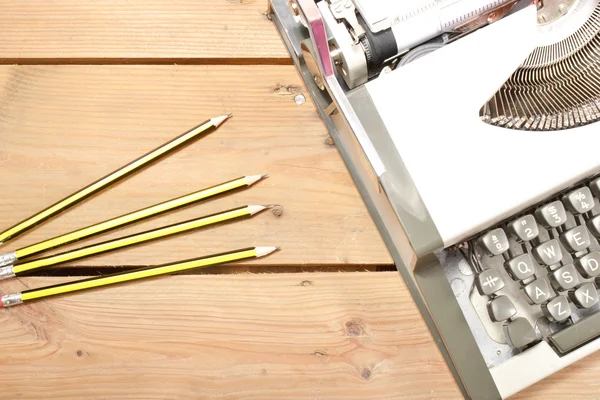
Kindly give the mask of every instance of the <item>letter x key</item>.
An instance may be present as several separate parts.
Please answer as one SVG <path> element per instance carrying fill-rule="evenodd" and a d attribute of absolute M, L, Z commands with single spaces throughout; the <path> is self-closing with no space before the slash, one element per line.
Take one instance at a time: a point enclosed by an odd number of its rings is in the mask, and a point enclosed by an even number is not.
<path fill-rule="evenodd" d="M 599 300 L 598 294 L 595 285 L 592 283 L 585 283 L 575 290 L 569 293 L 573 301 L 578 307 L 583 308 L 589 308 L 595 305 Z"/>

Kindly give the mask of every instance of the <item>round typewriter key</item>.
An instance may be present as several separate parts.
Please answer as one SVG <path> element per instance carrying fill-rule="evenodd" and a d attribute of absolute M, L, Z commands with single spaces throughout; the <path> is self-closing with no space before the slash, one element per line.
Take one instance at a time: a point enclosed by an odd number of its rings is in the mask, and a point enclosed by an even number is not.
<path fill-rule="evenodd" d="M 567 219 L 566 211 L 561 201 L 555 201 L 542 207 L 536 210 L 536 216 L 541 224 L 547 228 L 554 228 L 559 226 L 565 223 Z"/>
<path fill-rule="evenodd" d="M 586 278 L 590 278 L 595 277 L 600 275 L 600 252 L 594 251 L 576 260 L 575 261 L 575 265 L 581 274 Z"/>
<path fill-rule="evenodd" d="M 549 302 L 542 307 L 543 312 L 550 321 L 556 322 L 560 322 L 564 321 L 570 317 L 572 310 L 569 302 L 566 296 L 560 295 Z"/>
<path fill-rule="evenodd" d="M 499 255 L 503 253 L 508 250 L 509 246 L 509 242 L 506 234 L 502 228 L 498 228 L 486 233 L 480 239 L 480 241 L 483 245 L 487 253 L 491 255 Z"/>
<path fill-rule="evenodd" d="M 537 223 L 533 215 L 526 215 L 521 217 L 509 224 L 509 230 L 519 241 L 526 242 L 536 238 L 539 234 L 539 228 Z"/>

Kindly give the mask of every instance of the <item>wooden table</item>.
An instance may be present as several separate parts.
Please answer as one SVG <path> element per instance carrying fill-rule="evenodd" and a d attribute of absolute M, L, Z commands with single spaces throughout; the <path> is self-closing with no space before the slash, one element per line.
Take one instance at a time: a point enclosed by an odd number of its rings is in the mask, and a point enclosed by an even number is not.
<path fill-rule="evenodd" d="M 58 0 L 50 1 L 4 2 L 0 10 L 0 227 L 8 227 L 203 120 L 230 111 L 235 116 L 217 132 L 1 248 L 9 250 L 245 174 L 269 173 L 271 177 L 248 190 L 176 212 L 103 236 L 102 240 L 246 204 L 278 203 L 283 207 L 283 215 L 269 213 L 241 223 L 206 230 L 67 265 L 35 276 L 0 283 L 2 293 L 138 266 L 163 263 L 251 245 L 280 245 L 283 251 L 265 259 L 183 275 L 52 299 L 0 311 L 0 398 L 5 399 L 432 399 L 460 398 L 459 392 L 389 256 L 337 152 L 309 100 L 300 106 L 293 99 L 305 90 L 272 23 L 265 16 L 266 0 L 92 1 Z M 518 398 L 599 399 L 600 354 L 596 354 L 521 393 Z"/>

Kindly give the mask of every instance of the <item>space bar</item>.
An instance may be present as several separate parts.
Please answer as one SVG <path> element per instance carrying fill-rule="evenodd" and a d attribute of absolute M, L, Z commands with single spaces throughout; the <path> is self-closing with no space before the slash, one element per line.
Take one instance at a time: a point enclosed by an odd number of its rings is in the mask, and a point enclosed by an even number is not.
<path fill-rule="evenodd" d="M 600 335 L 600 312 L 583 319 L 577 323 L 563 330 L 552 335 L 549 338 L 552 343 L 560 353 L 567 353 L 576 348 L 592 340 Z"/>

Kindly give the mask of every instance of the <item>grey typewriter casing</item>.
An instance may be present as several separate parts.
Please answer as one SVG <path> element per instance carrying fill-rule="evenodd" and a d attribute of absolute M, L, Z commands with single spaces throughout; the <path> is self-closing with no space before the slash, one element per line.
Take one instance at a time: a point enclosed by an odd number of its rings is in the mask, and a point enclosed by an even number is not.
<path fill-rule="evenodd" d="M 448 273 L 458 273 L 460 260 L 447 248 L 520 210 L 511 205 L 496 215 L 488 216 L 468 225 L 458 234 L 440 233 L 440 227 L 453 221 L 440 221 L 439 212 L 434 218 L 429 210 L 436 206 L 423 200 L 422 193 L 424 185 L 418 186 L 413 179 L 414 168 L 407 168 L 400 150 L 389 131 L 390 124 L 383 121 L 380 99 L 373 99 L 373 91 L 367 90 L 363 84 L 351 89 L 345 85 L 329 56 L 328 39 L 330 35 L 313 0 L 297 0 L 293 9 L 288 0 L 269 0 L 269 16 L 276 25 L 303 80 L 347 167 L 423 317 L 465 397 L 476 399 L 498 399 L 507 397 L 561 368 L 562 364 L 549 359 L 548 365 L 533 375 L 518 376 L 521 368 L 532 369 L 531 358 L 517 360 L 518 355 L 509 354 L 511 363 L 505 363 L 495 371 L 489 366 L 494 364 L 482 354 L 481 348 L 488 346 L 477 335 L 477 315 L 468 323 L 469 314 L 461 307 L 449 282 Z M 573 166 L 576 171 L 535 196 L 527 196 L 520 207 L 531 205 L 550 194 L 600 170 L 600 156 L 593 161 Z M 465 156 L 458 147 L 446 149 L 451 154 L 447 159 L 430 158 L 432 146 L 419 149 L 423 167 L 444 169 L 453 158 Z M 585 348 L 565 358 L 565 365 L 599 348 L 597 339 Z M 462 190 L 457 183 L 455 192 L 448 192 L 446 187 L 440 188 L 440 196 L 459 196 Z M 548 349 L 530 349 L 538 361 L 546 356 Z M 500 353 L 505 349 L 490 344 L 488 350 Z M 378 79 L 384 78 L 391 83 L 393 78 L 383 71 Z M 525 54 L 530 50 L 523 46 L 520 53 Z M 489 83 L 500 87 L 502 81 Z M 398 119 L 402 119 L 402 112 L 398 111 Z M 468 207 L 459 212 L 465 213 Z"/>

